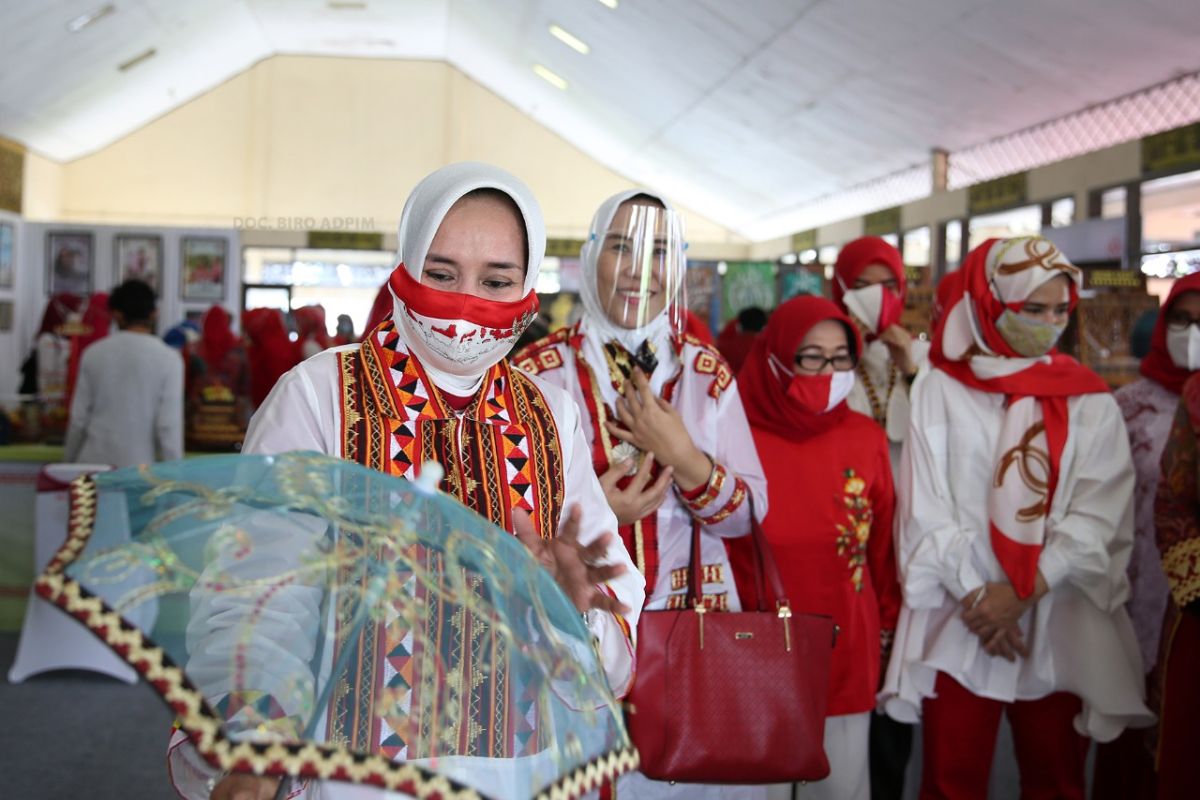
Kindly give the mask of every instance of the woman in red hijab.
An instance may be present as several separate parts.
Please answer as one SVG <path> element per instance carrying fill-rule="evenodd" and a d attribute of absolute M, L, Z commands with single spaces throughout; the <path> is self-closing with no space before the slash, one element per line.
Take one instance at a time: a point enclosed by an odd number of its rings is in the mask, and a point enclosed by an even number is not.
<path fill-rule="evenodd" d="M 860 341 L 852 321 L 827 299 L 805 296 L 792 299 L 775 310 L 738 375 L 738 386 L 768 484 L 769 512 L 762 526 L 774 552 L 791 606 L 805 612 L 831 615 L 841 630 L 832 661 L 824 745 L 831 765 L 830 777 L 806 788 L 816 797 L 869 799 L 867 752 L 869 721 L 881 675 L 881 654 L 891 639 L 900 605 L 892 536 L 894 497 L 887 442 L 882 430 L 870 418 L 851 410 L 845 400 L 854 382 Z M 739 566 L 745 563 L 745 546 L 737 546 Z"/>
<path fill-rule="evenodd" d="M 108 305 L 109 297 L 108 293 L 94 293 L 89 297 L 87 307 L 82 316 L 79 335 L 71 337 L 68 373 L 67 407 L 70 408 L 78 373 L 80 360 L 85 349 L 93 343 L 107 336 L 112 325 L 112 318 Z"/>
<path fill-rule="evenodd" d="M 187 440 L 194 447 L 224 449 L 240 444 L 249 421 L 248 384 L 246 356 L 239 337 L 232 331 L 230 314 L 219 305 L 214 305 L 205 314 L 201 323 L 201 338 L 193 351 L 187 378 Z"/>
<path fill-rule="evenodd" d="M 1144 669 L 1149 678 L 1158 660 L 1160 637 L 1170 592 L 1156 543 L 1154 503 L 1161 472 L 1160 464 L 1185 381 L 1200 367 L 1200 272 L 1176 280 L 1156 320 L 1149 353 L 1141 361 L 1142 378 L 1114 392 L 1128 431 L 1130 448 L 1136 470 L 1134 543 L 1128 570 L 1130 596 L 1126 604 L 1139 643 Z M 1120 738 L 1097 751 L 1095 799 L 1153 796 L 1155 771 L 1152 743 L 1141 730 L 1127 730 Z"/>
<path fill-rule="evenodd" d="M 1128 586 L 1125 572 L 1132 540 L 1133 467 L 1119 409 L 1101 378 L 1055 348 L 1078 298 L 1081 273 L 1049 240 L 1035 236 L 986 241 L 964 260 L 961 289 L 951 298 L 935 334 L 930 370 L 913 386 L 911 427 L 898 477 L 898 558 L 904 582 L 904 604 L 881 697 L 889 714 L 904 722 L 922 721 L 922 797 L 986 797 L 1001 715 L 1010 721 L 1024 797 L 1084 798 L 1087 740 L 1110 741 L 1128 727 L 1146 726 L 1154 719 L 1144 704 L 1140 656 L 1124 605 Z"/>
<path fill-rule="evenodd" d="M 832 288 L 834 300 L 850 317 L 865 340 L 856 370 L 857 381 L 848 399 L 849 407 L 873 418 L 887 435 L 893 474 L 898 469 L 901 450 L 908 435 L 910 413 L 909 390 L 921 367 L 927 363 L 928 342 L 914 339 L 900 323 L 907 293 L 906 274 L 901 253 L 881 237 L 867 236 L 849 242 L 839 251 Z M 911 751 L 912 729 L 881 714 L 872 718 L 870 752 L 871 789 L 874 800 L 898 800 L 903 796 L 907 766 Z"/>
<path fill-rule="evenodd" d="M 299 354 L 295 344 L 290 341 L 282 313 L 278 309 L 258 308 L 245 311 L 242 318 L 242 327 L 250 343 L 247 354 L 250 376 L 250 397 L 253 408 L 257 409 L 264 401 L 280 377 L 299 362 Z"/>
<path fill-rule="evenodd" d="M 306 359 L 333 346 L 334 342 L 328 334 L 325 311 L 322 305 L 312 305 L 294 309 L 293 313 L 299 338 L 298 342 L 301 350 L 302 358 Z"/>

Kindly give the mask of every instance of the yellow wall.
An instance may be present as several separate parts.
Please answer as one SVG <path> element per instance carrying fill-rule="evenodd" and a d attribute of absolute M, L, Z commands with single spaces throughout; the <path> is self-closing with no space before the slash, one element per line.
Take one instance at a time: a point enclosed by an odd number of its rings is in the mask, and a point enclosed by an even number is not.
<path fill-rule="evenodd" d="M 61 196 L 56 213 L 35 215 L 73 221 L 237 227 L 248 219 L 290 232 L 286 239 L 301 239 L 307 218 L 318 228 L 344 226 L 393 232 L 407 193 L 420 178 L 442 164 L 462 160 L 484 160 L 505 167 L 527 181 L 543 205 L 549 236 L 581 237 L 599 201 L 632 185 L 450 66 L 439 62 L 279 56 L 265 61 L 98 152 L 61 166 Z M 738 258 L 749 252 L 747 243 L 716 224 L 684 209 L 693 256 Z M 255 242 L 256 232 L 246 231 L 244 242 Z M 40 206 L 52 213 L 55 204 L 47 199 Z"/>

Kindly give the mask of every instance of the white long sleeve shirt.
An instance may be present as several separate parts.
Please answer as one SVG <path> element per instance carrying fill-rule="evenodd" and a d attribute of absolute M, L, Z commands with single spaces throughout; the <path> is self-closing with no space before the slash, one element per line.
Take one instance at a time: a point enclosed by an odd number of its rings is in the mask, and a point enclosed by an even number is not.
<path fill-rule="evenodd" d="M 180 355 L 153 334 L 121 331 L 95 342 L 83 352 L 71 406 L 65 449 L 65 461 L 109 464 L 118 468 L 183 458 L 183 413 L 184 365 Z"/>
<path fill-rule="evenodd" d="M 984 583 L 1008 581 L 990 546 L 987 507 L 1005 402 L 1003 395 L 974 390 L 936 369 L 918 379 L 913 389 L 911 426 L 898 477 L 899 563 L 905 598 L 891 660 L 880 699 L 888 714 L 904 722 L 917 721 L 923 699 L 932 696 L 937 672 L 942 671 L 979 696 L 1005 701 L 1037 699 L 1062 690 L 1079 696 L 1084 704 L 1075 729 L 1102 742 L 1113 739 L 1126 727 L 1147 726 L 1154 718 L 1143 702 L 1142 669 L 1137 640 L 1124 607 L 1128 594 L 1126 571 L 1133 540 L 1133 466 L 1122 416 L 1111 394 L 1091 394 L 1069 399 L 1070 432 L 1061 457 L 1059 481 L 1047 522 L 1047 536 L 1038 567 L 1051 590 L 1018 622 L 1032 654 L 1012 662 L 988 654 L 962 621 L 961 597 Z"/>

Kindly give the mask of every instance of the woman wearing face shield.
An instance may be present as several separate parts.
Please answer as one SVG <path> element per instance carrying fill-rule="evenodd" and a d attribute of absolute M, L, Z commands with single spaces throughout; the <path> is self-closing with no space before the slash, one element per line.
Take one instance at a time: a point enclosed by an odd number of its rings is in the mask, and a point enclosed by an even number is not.
<path fill-rule="evenodd" d="M 415 478 L 425 462 L 438 461 L 447 471 L 440 488 L 495 524 L 516 534 L 534 553 L 586 618 L 611 687 L 619 698 L 629 689 L 633 675 L 632 635 L 644 598 L 643 583 L 614 532 L 617 526 L 594 471 L 575 402 L 562 391 L 511 367 L 504 356 L 537 312 L 535 286 L 545 241 L 541 212 L 529 189 L 511 174 L 485 164 L 463 163 L 442 168 L 425 178 L 411 193 L 399 223 L 400 263 L 389 280 L 393 311 L 359 343 L 315 354 L 282 377 L 252 420 L 243 451 L 258 455 L 311 450 L 355 461 L 390 474 Z M 203 670 L 210 652 L 215 673 L 237 630 L 214 623 L 196 626 L 189 670 Z M 376 752 L 383 748 L 384 712 L 372 704 L 372 724 L 351 724 L 326 734 L 356 750 Z M 273 797 L 276 781 L 234 774 L 215 781 L 212 798 Z M 285 656 L 312 651 L 314 631 L 292 623 L 269 648 L 277 672 L 286 671 Z M 175 741 L 171 751 L 172 774 L 183 797 L 209 796 L 205 788 L 179 784 L 203 773 L 185 743 Z M 286 590 L 274 599 L 283 620 L 320 619 L 319 597 Z M 449 716 L 477 730 L 501 730 L 512 723 L 495 707 L 469 707 Z M 404 680 L 368 654 L 357 666 L 364 690 Z M 362 787 L 310 784 L 306 798 L 364 797 Z M 340 725 L 360 715 L 354 689 L 340 702 L 355 711 L 330 715 Z M 496 696 L 502 696 L 504 675 L 470 675 L 472 681 L 497 681 Z M 407 751 L 405 758 L 416 759 L 427 754 Z"/>
<path fill-rule="evenodd" d="M 938 327 L 931 356 L 932 370 L 915 385 L 911 431 L 898 477 L 899 561 L 905 597 L 881 699 L 890 715 L 904 722 L 923 722 L 922 797 L 985 797 L 1000 716 L 1006 713 L 1012 727 L 1023 792 L 1029 796 L 1082 798 L 1088 737 L 1109 742 L 1127 727 L 1145 726 L 1154 719 L 1144 704 L 1141 658 L 1124 603 L 1128 596 L 1127 565 L 1132 542 L 1134 470 L 1120 410 L 1099 376 L 1054 349 L 1077 300 L 1081 274 L 1050 241 L 1037 236 L 985 241 L 964 260 L 962 289 L 951 300 Z"/>
<path fill-rule="evenodd" d="M 578 325 L 558 331 L 514 356 L 514 364 L 570 392 L 582 410 L 592 463 L 618 520 L 620 536 L 648 586 L 647 610 L 684 607 L 692 527 L 700 526 L 704 604 L 715 611 L 741 609 L 723 540 L 749 533 L 751 512 L 764 517 L 767 504 L 764 478 L 731 370 L 715 349 L 683 333 L 685 251 L 678 217 L 661 197 L 635 189 L 608 198 L 596 212 L 582 253 L 584 314 Z M 756 797 L 764 791 L 756 788 L 684 786 L 650 782 L 639 774 L 621 778 L 618 797 Z"/>
<path fill-rule="evenodd" d="M 798 297 L 776 308 L 739 374 L 739 389 L 767 477 L 771 509 L 762 526 L 772 546 L 787 596 L 795 609 L 831 615 L 840 632 L 832 655 L 824 744 L 831 771 L 826 779 L 799 787 L 799 798 L 863 800 L 871 796 L 867 759 L 870 718 L 881 676 L 881 653 L 893 634 L 900 605 L 892 532 L 894 495 L 886 437 L 871 419 L 850 409 L 845 399 L 852 389 L 861 342 L 850 318 L 825 298 Z M 792 797 L 791 787 L 781 787 L 779 797 Z M 752 582 L 738 582 L 752 592 Z M 739 546 L 738 562 L 746 548 Z"/>

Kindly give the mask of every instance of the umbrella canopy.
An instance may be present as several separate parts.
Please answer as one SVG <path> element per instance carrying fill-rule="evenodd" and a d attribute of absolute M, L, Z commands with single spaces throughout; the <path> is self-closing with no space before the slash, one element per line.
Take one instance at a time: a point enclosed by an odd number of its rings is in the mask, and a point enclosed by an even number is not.
<path fill-rule="evenodd" d="M 311 453 L 276 456 L 216 456 L 86 476 L 73 483 L 69 539 L 37 582 L 37 592 L 83 622 L 140 672 L 178 714 L 178 725 L 204 760 L 218 770 L 364 783 L 421 796 L 435 788 L 445 797 L 574 797 L 637 765 L 619 706 L 610 692 L 589 631 L 571 602 L 519 541 L 440 492 L 339 459 Z"/>

